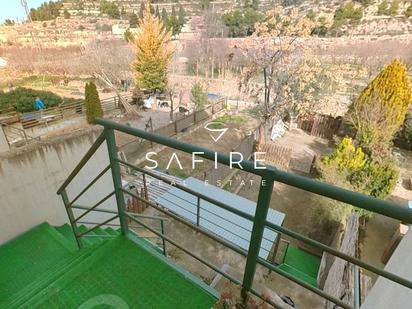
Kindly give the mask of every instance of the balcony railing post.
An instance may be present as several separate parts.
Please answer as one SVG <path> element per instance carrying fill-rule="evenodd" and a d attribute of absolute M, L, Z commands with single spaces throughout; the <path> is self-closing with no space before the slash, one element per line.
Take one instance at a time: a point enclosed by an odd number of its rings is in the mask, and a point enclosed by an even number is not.
<path fill-rule="evenodd" d="M 354 284 L 354 291 L 353 295 L 354 303 L 354 307 L 355 309 L 359 309 L 361 305 L 361 296 L 360 298 L 361 293 L 360 278 L 360 273 L 359 268 L 357 265 L 353 265 Z"/>
<path fill-rule="evenodd" d="M 273 180 L 266 180 L 262 178 L 258 197 L 257 204 L 253 226 L 251 236 L 243 280 L 242 287 L 242 297 L 245 298 L 247 297 L 247 293 L 251 290 L 256 269 L 257 260 L 258 258 L 262 240 L 264 231 L 265 223 L 271 199 L 272 192 L 273 188 Z"/>
<path fill-rule="evenodd" d="M 164 256 L 167 256 L 166 247 L 166 242 L 164 238 L 162 236 L 162 240 L 163 252 Z M 161 228 L 161 233 L 164 237 L 165 233 L 164 220 L 162 219 L 160 220 Z"/>
<path fill-rule="evenodd" d="M 124 194 L 122 190 L 122 185 L 120 167 L 118 160 L 117 148 L 115 138 L 115 134 L 113 129 L 105 129 L 106 140 L 109 156 L 112 175 L 115 192 L 115 194 L 118 211 L 121 228 L 122 235 L 127 235 L 128 231 L 128 223 L 127 219 L 125 215 L 125 205 Z"/>
<path fill-rule="evenodd" d="M 66 211 L 69 218 L 70 224 L 72 228 L 77 244 L 80 250 L 83 246 L 82 240 L 79 236 L 78 238 L 79 232 L 76 221 L 75 220 L 73 212 L 70 206 L 69 200 L 67 194 L 66 189 L 64 189 L 61 193 L 61 195 L 63 202 L 65 206 Z"/>

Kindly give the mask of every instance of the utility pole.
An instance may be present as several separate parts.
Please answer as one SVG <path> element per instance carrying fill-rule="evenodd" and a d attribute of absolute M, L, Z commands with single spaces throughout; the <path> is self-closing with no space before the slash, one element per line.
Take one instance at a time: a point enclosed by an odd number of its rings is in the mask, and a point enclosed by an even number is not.
<path fill-rule="evenodd" d="M 30 30 L 30 34 L 33 43 L 35 46 L 36 44 L 40 54 L 43 58 L 43 62 L 45 62 L 44 55 L 42 51 L 42 49 L 41 42 L 37 40 L 31 28 Z M 27 1 L 28 0 L 20 0 L 20 2 L 24 9 L 26 14 L 27 21 L 30 23 L 34 22 L 33 21 L 31 16 L 29 7 Z M 42 83 L 41 88 L 44 89 L 45 77 L 44 73 L 42 77 Z"/>

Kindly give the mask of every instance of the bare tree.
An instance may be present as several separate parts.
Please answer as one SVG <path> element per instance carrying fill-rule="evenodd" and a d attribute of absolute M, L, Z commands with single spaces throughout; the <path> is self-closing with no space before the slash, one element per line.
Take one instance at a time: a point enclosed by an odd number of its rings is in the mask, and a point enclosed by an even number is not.
<path fill-rule="evenodd" d="M 112 40 L 110 41 L 93 41 L 85 47 L 85 51 L 83 59 L 85 68 L 87 68 L 88 73 L 102 82 L 116 93 L 120 101 L 127 113 L 137 114 L 137 110 L 128 103 L 121 95 L 119 89 L 122 80 L 130 79 L 132 76 L 130 66 L 133 60 L 133 50 L 127 43 L 121 40 Z"/>

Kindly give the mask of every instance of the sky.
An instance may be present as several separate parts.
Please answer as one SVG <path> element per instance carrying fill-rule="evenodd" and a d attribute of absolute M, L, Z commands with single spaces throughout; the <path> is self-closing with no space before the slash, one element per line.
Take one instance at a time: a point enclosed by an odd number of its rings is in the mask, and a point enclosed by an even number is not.
<path fill-rule="evenodd" d="M 22 5 L 20 0 L 0 0 L 0 23 L 1 23 L 6 19 L 12 19 L 16 20 L 17 19 L 21 20 L 21 19 L 25 18 L 25 11 Z M 45 1 L 46 0 L 27 0 L 27 2 L 29 6 L 29 8 L 35 8 Z"/>

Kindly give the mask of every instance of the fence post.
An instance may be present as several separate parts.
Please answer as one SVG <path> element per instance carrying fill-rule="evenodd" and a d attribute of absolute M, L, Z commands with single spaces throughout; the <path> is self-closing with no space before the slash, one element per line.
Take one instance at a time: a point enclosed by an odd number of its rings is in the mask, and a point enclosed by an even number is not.
<path fill-rule="evenodd" d="M 199 226 L 200 216 L 200 197 L 197 197 L 197 215 L 196 222 L 197 226 Z"/>
<path fill-rule="evenodd" d="M 242 297 L 246 300 L 247 293 L 251 290 L 256 269 L 256 266 L 261 244 L 264 231 L 265 223 L 271 199 L 274 181 L 272 179 L 268 180 L 262 178 L 261 181 L 257 204 L 251 236 L 245 269 L 242 286 Z"/>
<path fill-rule="evenodd" d="M 128 231 L 128 224 L 127 219 L 125 215 L 125 205 L 124 194 L 122 190 L 122 185 L 120 167 L 118 160 L 117 148 L 115 138 L 115 134 L 113 129 L 105 129 L 105 132 L 109 156 L 112 175 L 113 182 L 115 189 L 115 194 L 119 217 L 121 228 L 122 235 L 127 235 Z"/>
<path fill-rule="evenodd" d="M 166 246 L 166 242 L 164 238 L 162 236 L 162 243 L 164 256 L 167 256 Z M 161 234 L 164 236 L 165 235 L 164 220 L 162 219 L 160 220 L 161 228 Z"/>

